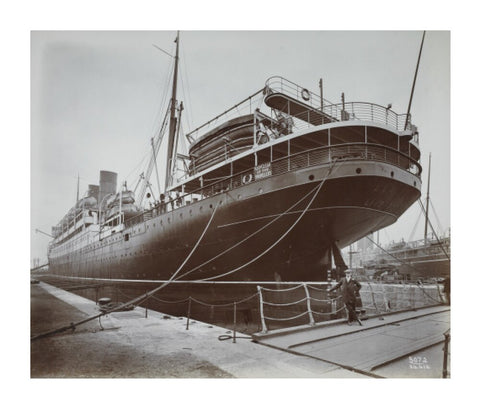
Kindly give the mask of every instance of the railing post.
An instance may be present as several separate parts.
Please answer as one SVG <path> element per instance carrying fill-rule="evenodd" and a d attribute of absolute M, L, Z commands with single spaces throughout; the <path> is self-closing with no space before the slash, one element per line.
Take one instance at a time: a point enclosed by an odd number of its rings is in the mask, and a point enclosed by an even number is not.
<path fill-rule="evenodd" d="M 267 327 L 266 327 L 264 315 L 263 310 L 263 300 L 261 288 L 260 286 L 257 286 L 257 288 L 259 295 L 260 316 L 261 320 L 262 328 L 262 333 L 267 333 Z"/>
<path fill-rule="evenodd" d="M 309 318 L 309 323 L 312 327 L 315 323 L 314 318 L 313 319 L 313 314 L 311 308 L 311 304 L 310 297 L 307 285 L 305 282 L 303 285 L 306 293 L 307 303 L 307 307 Z"/>
<path fill-rule="evenodd" d="M 443 362 L 443 368 L 442 375 L 443 379 L 448 377 L 448 351 L 449 347 L 450 335 L 448 332 L 444 333 L 445 339 L 443 351 L 444 351 Z"/>
<path fill-rule="evenodd" d="M 188 304 L 187 319 L 187 323 L 186 330 L 189 330 L 189 324 L 191 308 L 191 297 L 189 297 L 188 300 Z"/>
<path fill-rule="evenodd" d="M 384 300 L 385 308 L 385 309 L 387 312 L 390 311 L 390 306 L 389 308 L 388 300 L 386 294 L 385 289 L 383 284 L 381 284 L 381 287 Z"/>
<path fill-rule="evenodd" d="M 147 293 L 146 291 L 145 296 L 147 296 L 146 298 L 145 307 L 145 318 L 148 318 L 148 298 L 147 294 L 148 292 Z"/>
<path fill-rule="evenodd" d="M 237 305 L 235 301 L 234 303 L 234 313 L 233 330 L 233 343 L 236 343 L 236 317 Z"/>
<path fill-rule="evenodd" d="M 412 293 L 411 300 L 411 308 L 414 309 L 415 309 L 415 286 L 413 285 L 411 285 L 411 290 L 412 288 L 411 293 Z"/>

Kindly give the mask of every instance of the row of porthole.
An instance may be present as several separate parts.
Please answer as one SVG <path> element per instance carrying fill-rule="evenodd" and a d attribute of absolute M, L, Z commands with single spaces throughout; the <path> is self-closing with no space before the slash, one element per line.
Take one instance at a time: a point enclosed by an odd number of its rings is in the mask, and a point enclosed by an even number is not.
<path fill-rule="evenodd" d="M 191 208 L 189 211 L 189 215 L 191 216 L 193 215 L 193 211 Z M 203 206 L 200 206 L 199 209 L 200 212 L 204 211 L 203 210 Z M 182 220 L 183 218 L 183 213 L 180 213 L 179 216 Z M 170 225 L 171 221 L 171 220 L 168 216 L 167 221 Z M 213 209 L 213 204 L 210 204 L 208 208 Z M 160 225 L 163 226 L 163 220 L 160 220 Z M 153 223 L 152 227 L 156 227 L 156 223 Z M 221 201 L 220 200 L 219 205 L 222 205 L 223 201 Z M 149 225 L 147 225 L 147 228 L 149 228 Z M 136 230 L 132 231 L 135 232 L 135 231 Z"/>
<path fill-rule="evenodd" d="M 363 171 L 362 170 L 361 168 L 357 168 L 356 171 L 357 174 L 359 174 Z M 391 178 L 394 178 L 395 174 L 394 171 L 391 171 L 390 174 Z M 413 182 L 414 187 L 415 186 L 417 185 L 417 184 L 415 180 Z M 311 175 L 310 177 L 312 177 Z"/>

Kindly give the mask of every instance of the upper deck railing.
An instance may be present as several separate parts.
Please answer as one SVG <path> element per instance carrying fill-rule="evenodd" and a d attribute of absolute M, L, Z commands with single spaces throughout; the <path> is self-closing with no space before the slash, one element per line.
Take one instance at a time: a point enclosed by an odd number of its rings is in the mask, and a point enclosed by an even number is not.
<path fill-rule="evenodd" d="M 370 121 L 389 126 L 401 131 L 405 129 L 415 131 L 415 127 L 411 124 L 407 114 L 398 114 L 389 108 L 374 103 L 364 102 L 348 102 L 335 104 L 325 99 L 308 89 L 302 87 L 282 77 L 277 76 L 269 78 L 266 82 L 266 94 L 280 93 L 296 100 L 306 107 L 312 109 L 312 118 L 314 112 L 322 112 L 324 121 L 319 123 L 312 123 L 315 125 L 337 121 L 356 120 Z M 308 112 L 306 109 L 301 115 L 308 118 Z"/>
<path fill-rule="evenodd" d="M 126 228 L 155 217 L 163 213 L 169 213 L 177 208 L 187 206 L 195 202 L 258 180 L 287 173 L 293 170 L 330 163 L 334 160 L 344 161 L 359 160 L 374 161 L 388 163 L 401 168 L 419 177 L 422 169 L 419 163 L 400 151 L 383 145 L 360 143 L 349 143 L 340 145 L 326 146 L 309 150 L 264 163 L 268 167 L 260 169 L 263 165 L 248 169 L 240 173 L 217 180 L 192 192 L 171 199 L 161 204 L 157 207 L 125 221 Z"/>

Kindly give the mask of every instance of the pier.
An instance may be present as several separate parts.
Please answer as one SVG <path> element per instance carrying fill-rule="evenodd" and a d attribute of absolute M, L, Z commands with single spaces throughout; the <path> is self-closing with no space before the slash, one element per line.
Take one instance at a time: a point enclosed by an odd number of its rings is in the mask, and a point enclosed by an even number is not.
<path fill-rule="evenodd" d="M 326 323 L 254 334 L 233 333 L 230 329 L 180 316 L 174 316 L 141 307 L 105 315 L 79 326 L 71 325 L 70 329 L 43 337 L 39 335 L 98 314 L 100 309 L 96 302 L 41 282 L 31 285 L 31 378 L 38 378 L 359 378 L 408 377 L 441 378 L 449 375 L 449 352 L 445 370 L 442 336 L 450 324 L 449 306 L 435 306 L 402 313 L 394 313 L 365 320 L 363 326 L 347 326 L 342 318 Z"/>

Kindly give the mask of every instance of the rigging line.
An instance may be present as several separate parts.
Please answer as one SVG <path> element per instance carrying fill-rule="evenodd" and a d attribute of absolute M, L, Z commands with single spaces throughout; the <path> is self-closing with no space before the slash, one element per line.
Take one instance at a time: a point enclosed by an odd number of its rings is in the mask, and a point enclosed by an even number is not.
<path fill-rule="evenodd" d="M 228 272 L 204 279 L 201 279 L 201 281 L 207 281 L 219 278 L 228 275 L 235 273 L 239 270 L 244 268 L 259 259 L 277 245 L 298 223 L 302 219 L 304 215 L 308 210 L 317 196 L 324 184 L 331 174 L 334 167 L 336 163 L 337 159 L 336 158 L 330 167 L 328 172 L 326 176 L 319 185 L 316 190 L 311 200 L 297 219 L 281 237 L 260 254 L 252 259 L 246 263 Z"/>
<path fill-rule="evenodd" d="M 430 198 L 430 206 L 431 206 L 436 219 L 437 223 L 439 227 L 442 232 L 443 234 L 444 232 L 444 230 L 439 218 L 439 217 L 433 205 L 433 202 Z"/>
<path fill-rule="evenodd" d="M 260 232 L 265 229 L 303 201 L 319 187 L 317 186 L 296 202 L 290 207 L 265 225 L 259 229 L 235 244 L 214 257 L 195 267 L 181 276 L 180 278 L 182 278 L 202 267 L 220 257 L 226 253 L 232 250 Z M 330 172 L 333 167 L 329 168 L 329 174 Z M 325 178 L 321 185 L 327 179 Z M 299 216 L 303 216 L 302 214 Z M 327 176 L 328 179 L 328 173 Z"/>
<path fill-rule="evenodd" d="M 388 255 L 398 261 L 402 264 L 408 266 L 414 270 L 416 272 L 420 272 L 418 273 L 422 272 L 420 271 L 408 262 L 405 261 L 399 258 L 398 258 L 394 255 L 376 243 L 367 235 L 366 238 L 369 240 L 376 246 Z"/>
<path fill-rule="evenodd" d="M 151 142 L 151 144 L 153 157 L 155 168 L 157 182 L 159 195 L 161 194 L 160 181 L 158 171 L 157 161 L 155 149 L 154 140 L 152 137 Z"/>
<path fill-rule="evenodd" d="M 429 224 L 436 239 L 442 250 L 449 261 L 450 261 L 450 257 L 447 253 L 439 239 L 433 226 L 429 218 L 427 218 L 428 224 Z M 425 215 L 426 213 L 426 211 L 424 207 L 422 202 L 419 200 L 418 200 L 424 212 Z"/>
<path fill-rule="evenodd" d="M 408 241 L 412 241 L 415 233 L 418 226 L 418 224 L 422 215 L 422 212 L 419 212 L 418 216 L 411 233 L 409 237 Z"/>

